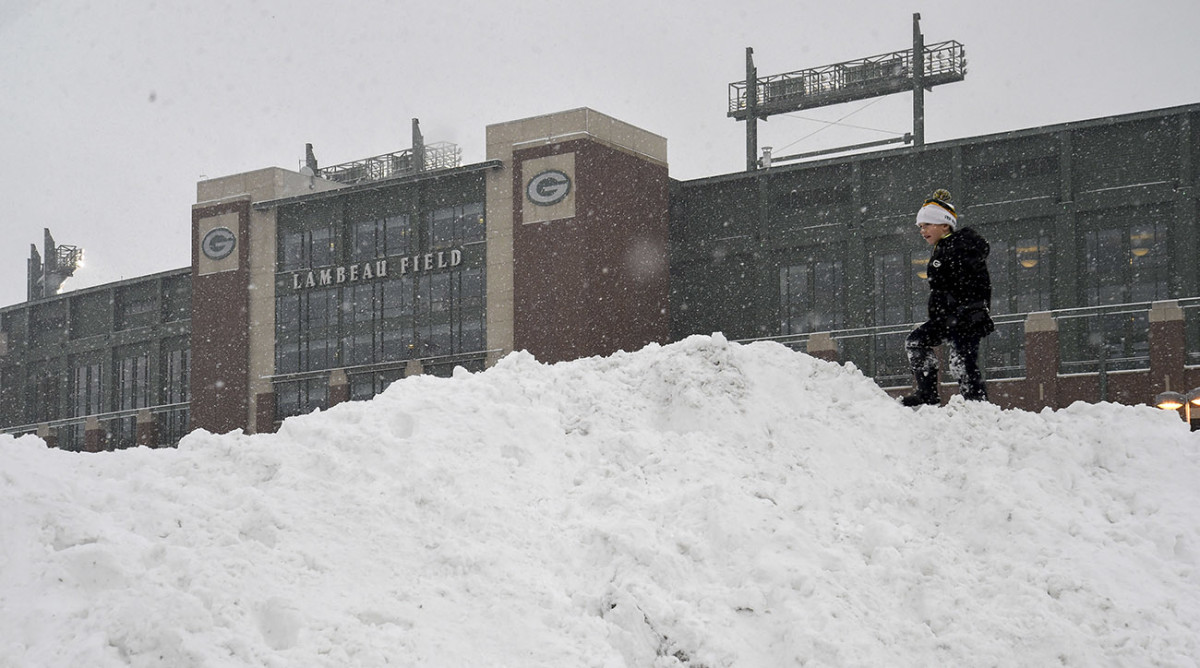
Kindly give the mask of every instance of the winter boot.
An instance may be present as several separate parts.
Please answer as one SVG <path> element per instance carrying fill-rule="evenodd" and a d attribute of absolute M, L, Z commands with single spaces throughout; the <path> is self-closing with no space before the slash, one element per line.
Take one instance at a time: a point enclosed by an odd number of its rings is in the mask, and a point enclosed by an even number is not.
<path fill-rule="evenodd" d="M 903 406 L 915 407 L 923 405 L 940 405 L 940 399 L 936 391 L 923 391 L 920 389 L 911 394 L 903 396 L 900 400 Z"/>
<path fill-rule="evenodd" d="M 964 399 L 970 401 L 981 401 L 986 402 L 988 399 L 985 384 L 980 380 L 973 383 L 964 383 L 960 384 L 961 389 L 961 393 Z"/>
<path fill-rule="evenodd" d="M 938 392 L 938 364 L 937 359 L 930 348 L 912 341 L 910 336 L 910 341 L 906 342 L 906 352 L 913 372 L 915 391 L 911 394 L 905 396 L 900 399 L 902 405 L 912 407 L 924 405 L 940 405 L 940 398 Z"/>

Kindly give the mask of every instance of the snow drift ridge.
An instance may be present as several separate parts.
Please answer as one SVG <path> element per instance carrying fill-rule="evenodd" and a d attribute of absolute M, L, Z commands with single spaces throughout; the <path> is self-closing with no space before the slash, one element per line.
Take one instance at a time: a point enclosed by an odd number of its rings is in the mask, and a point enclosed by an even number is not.
<path fill-rule="evenodd" d="M 1174 417 L 1146 407 L 1083 404 L 1038 414 L 954 401 L 942 408 L 903 409 L 854 368 L 827 363 L 773 344 L 736 345 L 717 335 L 551 366 L 516 352 L 485 373 L 404 379 L 374 399 L 288 420 L 275 435 L 193 433 L 175 450 L 134 450 L 88 455 L 47 450 L 39 439 L 0 437 L 0 666 L 657 666 L 1194 665 L 1200 660 L 1199 441 Z"/>

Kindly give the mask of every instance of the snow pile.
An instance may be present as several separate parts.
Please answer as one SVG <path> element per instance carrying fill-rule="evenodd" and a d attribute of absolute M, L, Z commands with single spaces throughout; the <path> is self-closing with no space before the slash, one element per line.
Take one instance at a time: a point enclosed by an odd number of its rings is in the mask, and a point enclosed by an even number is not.
<path fill-rule="evenodd" d="M 716 335 L 631 353 L 548 366 L 518 352 L 484 374 L 406 378 L 375 399 L 287 421 L 276 436 L 192 434 L 175 450 L 135 450 L 89 455 L 47 450 L 39 439 L 0 437 L 0 666 L 383 666 L 639 667 L 1196 665 L 1200 658 L 1200 441 L 1177 418 L 1146 407 L 1083 405 L 1035 414 L 961 402 L 917 411 L 901 407 L 856 370 L 817 360 L 773 344 L 735 345 Z"/>

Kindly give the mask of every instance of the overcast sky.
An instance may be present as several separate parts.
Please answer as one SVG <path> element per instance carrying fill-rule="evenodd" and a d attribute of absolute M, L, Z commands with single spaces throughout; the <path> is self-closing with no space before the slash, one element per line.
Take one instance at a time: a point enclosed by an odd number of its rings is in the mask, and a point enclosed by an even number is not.
<path fill-rule="evenodd" d="M 1128 0 L 964 2 L 741 0 L 554 2 L 526 0 L 486 2 L 357 0 L 352 3 L 235 0 L 188 3 L 151 1 L 0 0 L 0 307 L 24 301 L 26 257 L 47 226 L 59 243 L 85 248 L 87 265 L 66 286 L 76 288 L 188 266 L 190 217 L 197 180 L 273 166 L 297 169 L 309 141 L 324 166 L 410 147 L 410 119 L 419 117 L 426 140 L 458 143 L 466 164 L 485 159 L 485 126 L 585 105 L 668 138 L 671 177 L 691 179 L 744 169 L 744 125 L 725 116 L 728 83 L 744 79 L 744 49 L 753 46 L 760 77 L 910 48 L 912 12 L 920 12 L 926 44 L 953 39 L 964 43 L 969 64 L 966 81 L 937 88 L 926 96 L 927 142 L 1200 102 L 1200 3 L 1195 0 Z M 760 143 L 788 154 L 897 136 L 911 129 L 911 96 L 897 96 L 775 117 L 760 126 Z M 828 122 L 842 119 L 849 127 L 829 129 Z"/>

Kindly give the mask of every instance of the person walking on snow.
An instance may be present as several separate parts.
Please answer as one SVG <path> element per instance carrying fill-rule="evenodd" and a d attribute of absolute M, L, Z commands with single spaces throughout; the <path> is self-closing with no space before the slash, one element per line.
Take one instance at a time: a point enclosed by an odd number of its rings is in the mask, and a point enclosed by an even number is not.
<path fill-rule="evenodd" d="M 919 209 L 916 220 L 922 236 L 933 248 L 927 270 L 930 293 L 928 301 L 928 320 L 913 331 L 906 339 L 905 348 L 914 378 L 915 392 L 900 399 L 904 406 L 938 405 L 938 360 L 933 350 L 939 344 L 947 343 L 950 372 L 958 381 L 964 400 L 987 401 L 987 395 L 979 364 L 979 341 L 996 329 L 990 317 L 991 283 L 986 261 L 990 249 L 986 240 L 971 227 L 959 228 L 957 216 L 949 191 L 938 189 Z"/>

